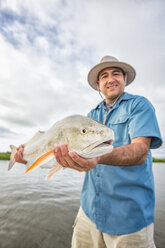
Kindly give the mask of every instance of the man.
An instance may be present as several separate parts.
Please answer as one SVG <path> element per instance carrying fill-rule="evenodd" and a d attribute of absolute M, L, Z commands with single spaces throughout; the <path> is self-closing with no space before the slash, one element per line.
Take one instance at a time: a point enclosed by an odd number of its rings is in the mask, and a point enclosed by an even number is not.
<path fill-rule="evenodd" d="M 131 95 L 124 92 L 125 87 L 133 81 L 136 73 L 132 66 L 122 62 L 111 56 L 106 56 L 102 58 L 101 62 L 92 68 L 88 76 L 88 83 L 96 90 L 100 90 L 105 97 L 105 101 L 102 102 L 87 115 L 101 122 L 113 129 L 115 134 L 114 149 L 111 153 L 103 156 L 91 159 L 85 159 L 72 152 L 68 152 L 67 147 L 63 145 L 56 148 L 55 155 L 58 162 L 65 167 L 69 167 L 81 171 L 87 171 L 85 178 L 81 196 L 81 207 L 75 222 L 72 244 L 73 247 L 121 247 L 134 248 L 138 247 L 142 248 L 155 247 L 153 239 L 154 205 L 154 187 L 152 169 L 152 161 L 150 148 L 158 148 L 162 143 L 159 129 L 155 115 L 154 109 L 149 101 L 143 97 Z"/>
<path fill-rule="evenodd" d="M 162 141 L 154 110 L 151 104 L 146 98 L 129 94 L 124 91 L 125 87 L 133 81 L 136 74 L 134 68 L 127 63 L 121 62 L 111 56 L 104 56 L 100 63 L 93 67 L 88 74 L 88 81 L 91 87 L 101 92 L 105 96 L 105 100 L 98 104 L 95 109 L 91 110 L 88 116 L 103 123 L 112 129 L 115 133 L 114 148 L 111 153 L 98 157 L 90 159 L 84 159 L 73 152 L 69 152 L 65 144 L 60 146 L 56 147 L 55 154 L 56 160 L 64 167 L 86 172 L 84 183 L 81 196 L 81 206 L 75 222 L 72 243 L 72 248 L 86 248 L 90 247 L 99 248 L 105 247 L 112 248 L 151 248 L 155 247 L 153 239 L 154 205 L 154 186 L 152 170 L 152 159 L 150 149 L 160 147 Z"/>

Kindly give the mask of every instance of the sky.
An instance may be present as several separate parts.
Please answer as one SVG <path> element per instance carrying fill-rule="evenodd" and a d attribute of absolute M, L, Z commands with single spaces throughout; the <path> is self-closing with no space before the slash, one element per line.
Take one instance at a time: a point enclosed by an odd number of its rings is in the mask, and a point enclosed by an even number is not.
<path fill-rule="evenodd" d="M 133 83 L 126 87 L 125 91 L 134 94 L 143 95 L 151 101 L 155 109 L 163 140 L 165 140 L 165 96 L 164 70 L 165 52 L 165 0 L 159 0 L 45 0 L 0 0 L 0 151 L 10 151 L 9 145 L 13 144 L 17 146 L 24 143 L 29 139 L 39 130 L 46 130 L 57 121 L 69 115 L 76 114 L 85 115 L 102 100 L 97 92 L 88 85 L 87 76 L 90 69 L 99 62 L 104 55 L 111 55 L 130 64 L 136 69 L 137 76 Z M 152 151 L 154 156 L 165 157 L 165 149 L 163 145 L 161 149 Z"/>

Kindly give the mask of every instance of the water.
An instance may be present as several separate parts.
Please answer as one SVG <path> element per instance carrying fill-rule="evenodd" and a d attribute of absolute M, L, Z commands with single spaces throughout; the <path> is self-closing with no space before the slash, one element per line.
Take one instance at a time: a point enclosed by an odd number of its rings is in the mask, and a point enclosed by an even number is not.
<path fill-rule="evenodd" d="M 0 161 L 0 244 L 0 248 L 69 248 L 70 246 L 72 233 L 72 227 L 79 205 L 80 193 L 83 181 L 84 173 L 80 173 L 69 169 L 61 171 L 52 179 L 48 181 L 44 180 L 47 170 L 43 169 L 35 170 L 28 174 L 24 175 L 25 170 L 23 165 L 17 164 L 15 166 L 10 172 L 7 171 L 8 161 Z M 155 229 L 155 242 L 158 248 L 165 248 L 165 200 L 164 196 L 165 190 L 165 182 L 164 178 L 165 170 L 165 164 L 155 163 L 154 166 L 154 170 L 156 190 L 156 206 Z"/>

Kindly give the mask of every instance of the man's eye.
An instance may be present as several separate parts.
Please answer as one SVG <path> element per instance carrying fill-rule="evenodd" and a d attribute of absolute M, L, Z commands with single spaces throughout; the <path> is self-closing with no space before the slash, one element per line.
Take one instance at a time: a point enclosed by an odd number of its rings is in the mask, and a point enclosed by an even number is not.
<path fill-rule="evenodd" d="M 114 75 L 117 76 L 115 75 L 120 75 L 120 72 L 116 72 L 112 74 Z"/>

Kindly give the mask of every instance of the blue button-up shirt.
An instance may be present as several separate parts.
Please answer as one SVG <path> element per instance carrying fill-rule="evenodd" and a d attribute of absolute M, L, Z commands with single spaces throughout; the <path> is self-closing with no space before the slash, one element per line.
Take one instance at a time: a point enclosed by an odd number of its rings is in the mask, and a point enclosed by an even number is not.
<path fill-rule="evenodd" d="M 142 165 L 124 166 L 115 166 L 99 164 L 93 169 L 86 173 L 81 196 L 81 206 L 86 214 L 96 225 L 99 230 L 105 233 L 116 235 L 125 234 L 135 232 L 150 224 L 154 221 L 154 207 L 155 203 L 154 184 L 152 169 L 152 160 L 151 151 L 149 151 L 146 161 Z M 152 137 L 151 146 L 150 148 L 157 148 L 162 145 L 162 141 L 154 109 L 152 105 L 146 98 L 125 93 L 124 93 L 117 102 L 108 115 L 104 101 L 100 103 L 97 107 L 90 112 L 88 116 L 103 123 L 106 117 L 105 124 L 114 131 L 115 135 L 114 147 L 130 144 L 132 139 L 140 136 L 147 137 Z"/>

